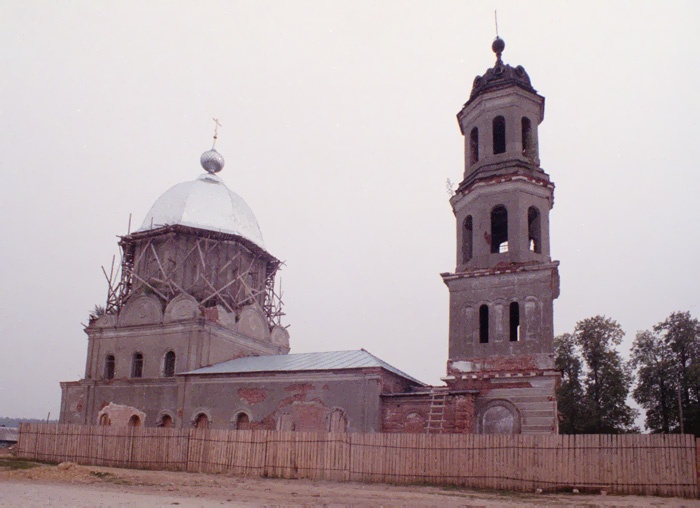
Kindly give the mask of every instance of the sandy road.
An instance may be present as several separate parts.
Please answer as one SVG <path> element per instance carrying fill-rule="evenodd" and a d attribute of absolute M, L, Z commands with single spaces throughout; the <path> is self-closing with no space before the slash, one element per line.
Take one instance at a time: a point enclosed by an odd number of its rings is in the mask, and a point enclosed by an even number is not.
<path fill-rule="evenodd" d="M 27 469 L 8 469 L 0 460 L 0 506 L 44 507 L 51 506 L 91 507 L 98 506 L 140 507 L 167 506 L 194 507 L 235 506 L 385 506 L 488 507 L 515 506 L 700 506 L 699 501 L 674 498 L 556 494 L 541 495 L 512 493 L 496 493 L 437 487 L 327 482 L 323 481 L 244 478 L 222 475 L 136 470 L 70 465 L 55 466 L 41 465 Z"/>

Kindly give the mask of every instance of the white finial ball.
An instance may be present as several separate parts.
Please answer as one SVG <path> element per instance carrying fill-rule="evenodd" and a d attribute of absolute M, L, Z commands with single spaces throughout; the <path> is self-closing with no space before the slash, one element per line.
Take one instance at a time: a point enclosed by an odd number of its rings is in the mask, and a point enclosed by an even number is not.
<path fill-rule="evenodd" d="M 224 166 L 225 162 L 223 156 L 214 149 L 212 149 L 203 153 L 200 158 L 200 162 L 202 166 L 208 173 L 213 174 L 218 172 L 222 170 Z"/>

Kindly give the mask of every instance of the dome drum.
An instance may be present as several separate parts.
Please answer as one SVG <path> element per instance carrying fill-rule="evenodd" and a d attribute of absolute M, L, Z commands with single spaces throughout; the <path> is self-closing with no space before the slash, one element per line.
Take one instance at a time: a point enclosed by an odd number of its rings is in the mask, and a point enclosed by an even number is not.
<path fill-rule="evenodd" d="M 183 293 L 191 295 L 196 303 L 203 307 L 222 305 L 227 311 L 236 313 L 244 306 L 254 304 L 269 311 L 267 316 L 271 326 L 278 321 L 273 311 L 275 298 L 273 289 L 275 276 L 281 262 L 251 242 L 245 241 L 240 237 L 179 226 L 168 226 L 151 231 L 135 233 L 121 238 L 123 281 L 115 310 L 119 311 L 125 302 L 144 294 L 157 296 L 166 305 Z"/>
<path fill-rule="evenodd" d="M 221 178 L 215 174 L 223 168 L 224 158 L 213 149 L 202 155 L 201 164 L 208 171 L 194 180 L 178 184 L 170 188 L 155 201 L 138 230 L 120 238 L 122 253 L 120 280 L 111 280 L 106 310 L 108 314 L 119 315 L 128 303 L 143 296 L 157 298 L 164 308 L 181 294 L 191 295 L 199 309 L 219 307 L 238 317 L 242 308 L 252 305 L 260 308 L 270 328 L 280 324 L 282 303 L 275 291 L 275 275 L 282 263 L 266 250 L 257 220 L 251 209 L 240 196 L 228 189 Z"/>

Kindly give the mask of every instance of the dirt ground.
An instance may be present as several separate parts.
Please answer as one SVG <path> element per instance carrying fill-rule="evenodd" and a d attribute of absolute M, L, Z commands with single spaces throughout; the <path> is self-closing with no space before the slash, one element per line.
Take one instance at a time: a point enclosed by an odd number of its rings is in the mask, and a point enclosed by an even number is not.
<path fill-rule="evenodd" d="M 108 506 L 144 507 L 151 506 L 211 507 L 216 506 L 325 506 L 332 507 L 355 506 L 384 506 L 489 507 L 514 506 L 636 506 L 640 507 L 661 506 L 700 506 L 698 501 L 675 498 L 574 494 L 527 494 L 508 492 L 486 492 L 463 489 L 422 486 L 403 486 L 376 484 L 340 483 L 323 481 L 246 478 L 222 475 L 136 470 L 77 465 L 70 463 L 47 465 L 19 461 L 5 454 L 0 454 L 0 506 L 73 506 L 77 507 Z"/>

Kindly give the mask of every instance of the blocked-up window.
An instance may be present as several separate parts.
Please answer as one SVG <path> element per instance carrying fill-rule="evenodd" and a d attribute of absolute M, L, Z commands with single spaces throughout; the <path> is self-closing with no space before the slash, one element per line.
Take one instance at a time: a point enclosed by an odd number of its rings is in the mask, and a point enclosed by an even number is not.
<path fill-rule="evenodd" d="M 173 419 L 169 414 L 164 414 L 158 423 L 159 428 L 160 427 L 167 428 L 172 428 L 174 424 Z"/>
<path fill-rule="evenodd" d="M 470 152 L 470 165 L 474 164 L 479 161 L 479 137 L 478 128 L 474 127 L 470 133 L 470 140 L 469 145 L 470 149 L 469 154 Z"/>
<path fill-rule="evenodd" d="M 534 145 L 531 123 L 530 119 L 526 117 L 522 117 L 521 122 L 522 148 L 522 154 L 526 157 L 531 159 L 535 156 Z"/>
<path fill-rule="evenodd" d="M 516 434 L 520 433 L 520 426 L 519 417 L 516 410 L 512 406 L 501 403 L 495 403 L 486 408 L 480 418 L 480 433 L 485 434 Z"/>
<path fill-rule="evenodd" d="M 175 373 L 175 369 L 176 357 L 175 353 L 172 351 L 168 351 L 164 358 L 163 373 L 164 377 L 173 377 Z"/>
<path fill-rule="evenodd" d="M 205 429 L 209 428 L 210 422 L 208 416 L 204 413 L 199 413 L 195 418 L 193 425 L 194 428 L 201 429 Z"/>
<path fill-rule="evenodd" d="M 491 253 L 508 252 L 508 213 L 506 209 L 502 204 L 494 208 L 491 213 Z"/>
<path fill-rule="evenodd" d="M 278 431 L 295 431 L 295 424 L 293 420 L 292 415 L 288 414 L 283 414 L 278 417 L 276 426 Z"/>
<path fill-rule="evenodd" d="M 250 429 L 250 418 L 245 412 L 241 412 L 236 415 L 234 422 L 234 428 L 237 430 L 245 430 Z"/>
<path fill-rule="evenodd" d="M 473 255 L 473 220 L 471 215 L 466 217 L 464 224 L 463 239 L 462 262 L 467 263 L 471 259 Z"/>
<path fill-rule="evenodd" d="M 113 379 L 115 374 L 115 359 L 114 355 L 108 355 L 105 359 L 104 376 L 105 379 Z"/>
<path fill-rule="evenodd" d="M 345 413 L 342 409 L 335 409 L 330 413 L 329 424 L 329 432 L 339 432 L 344 433 L 347 429 L 347 419 Z"/>
<path fill-rule="evenodd" d="M 489 310 L 487 304 L 480 305 L 479 314 L 479 333 L 480 343 L 488 343 L 489 339 Z"/>
<path fill-rule="evenodd" d="M 536 207 L 532 206 L 528 210 L 528 227 L 529 245 L 529 249 L 533 252 L 540 254 L 542 253 L 541 238 L 541 223 L 539 210 Z"/>
<path fill-rule="evenodd" d="M 493 119 L 492 128 L 493 126 L 493 153 L 496 154 L 504 153 L 506 150 L 506 127 L 505 118 L 502 116 L 498 116 Z"/>
<path fill-rule="evenodd" d="M 131 378 L 141 378 L 143 374 L 143 363 L 144 359 L 142 353 L 135 353 L 132 358 L 132 363 Z"/>

